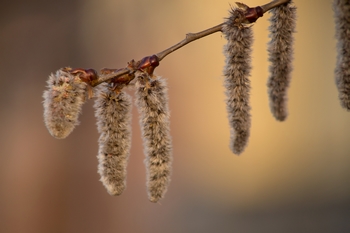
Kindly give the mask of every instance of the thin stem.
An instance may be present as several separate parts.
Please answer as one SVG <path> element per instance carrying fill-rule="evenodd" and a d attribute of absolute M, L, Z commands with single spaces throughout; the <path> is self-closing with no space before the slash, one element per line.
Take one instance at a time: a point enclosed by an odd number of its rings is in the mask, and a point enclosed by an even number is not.
<path fill-rule="evenodd" d="M 261 6 L 262 10 L 263 8 L 263 13 L 264 13 L 272 9 L 273 8 L 286 3 L 291 1 L 289 0 L 275 0 L 271 2 Z"/>
<path fill-rule="evenodd" d="M 222 25 L 223 27 L 224 23 L 218 25 L 200 32 L 196 33 L 190 33 L 186 34 L 186 38 L 180 42 L 165 50 L 161 52 L 156 54 L 160 61 L 169 54 L 173 52 L 191 42 L 204 37 L 220 31 L 222 30 Z"/>
<path fill-rule="evenodd" d="M 94 87 L 100 84 L 113 78 L 120 77 L 131 72 L 133 72 L 128 68 L 122 68 L 115 72 L 107 74 L 100 74 L 98 79 L 92 81 L 90 85 Z"/>

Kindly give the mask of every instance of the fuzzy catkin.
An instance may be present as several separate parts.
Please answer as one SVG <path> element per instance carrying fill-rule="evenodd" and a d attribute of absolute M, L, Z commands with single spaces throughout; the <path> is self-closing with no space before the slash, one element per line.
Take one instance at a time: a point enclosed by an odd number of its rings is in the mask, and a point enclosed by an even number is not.
<path fill-rule="evenodd" d="M 269 30 L 271 39 L 268 45 L 269 60 L 271 64 L 269 68 L 270 74 L 267 85 L 270 103 L 270 110 L 275 118 L 280 121 L 284 121 L 288 115 L 287 108 L 287 91 L 291 78 L 293 54 L 293 33 L 295 32 L 296 20 L 296 8 L 293 4 L 293 0 L 287 3 L 271 9 L 271 13 Z"/>
<path fill-rule="evenodd" d="M 95 110 L 95 115 L 97 119 L 97 127 L 100 134 L 99 141 L 99 149 L 97 157 L 99 162 L 98 167 L 98 172 L 101 176 L 100 180 L 107 190 L 110 195 L 120 195 L 124 190 L 126 186 L 126 168 L 130 152 L 131 142 L 131 120 L 132 100 L 129 95 L 122 91 L 117 93 L 109 88 L 108 84 L 104 83 L 98 86 L 97 95 L 94 106 Z"/>
<path fill-rule="evenodd" d="M 85 102 L 86 96 L 87 84 L 81 81 L 80 78 L 73 75 L 69 72 L 69 68 L 62 68 L 55 73 L 50 75 L 47 84 L 47 90 L 44 91 L 43 96 L 44 100 L 43 104 L 44 108 L 44 121 L 47 128 L 52 136 L 59 139 L 62 139 L 68 136 L 73 130 L 75 126 L 79 124 L 78 117 L 81 112 L 83 103 Z"/>
<path fill-rule="evenodd" d="M 140 123 L 144 144 L 146 157 L 145 162 L 147 170 L 147 179 L 148 197 L 151 202 L 157 202 L 164 196 L 170 181 L 172 157 L 172 149 L 170 131 L 170 124 L 169 119 L 170 115 L 168 107 L 168 99 L 166 81 L 162 78 L 158 76 L 151 77 L 145 73 L 137 74 L 136 91 L 136 102 L 140 115 Z"/>
<path fill-rule="evenodd" d="M 335 71 L 335 79 L 339 94 L 339 98 L 341 103 L 341 106 L 350 111 L 350 0 L 334 0 L 333 5 L 336 29 L 337 49 L 337 61 Z"/>
<path fill-rule="evenodd" d="M 250 95 L 250 80 L 248 79 L 251 69 L 251 48 L 253 41 L 253 35 L 251 27 L 245 26 L 240 23 L 244 18 L 242 12 L 238 9 L 231 9 L 230 16 L 225 23 L 222 31 L 228 41 L 224 48 L 224 53 L 226 57 L 226 63 L 224 70 L 225 79 L 224 84 L 226 91 L 226 105 L 231 130 L 231 140 L 230 147 L 234 154 L 241 154 L 248 142 L 251 124 L 249 99 Z"/>

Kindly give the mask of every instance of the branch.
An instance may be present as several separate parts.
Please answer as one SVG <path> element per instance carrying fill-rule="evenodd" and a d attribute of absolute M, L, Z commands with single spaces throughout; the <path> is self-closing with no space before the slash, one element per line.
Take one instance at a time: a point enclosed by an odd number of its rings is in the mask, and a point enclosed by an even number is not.
<path fill-rule="evenodd" d="M 102 73 L 103 74 L 99 75 L 98 79 L 92 80 L 90 84 L 90 85 L 94 87 L 102 83 L 110 80 L 115 78 L 122 77 L 127 74 L 132 73 L 132 71 L 126 67 L 126 68 L 119 69 L 116 71 L 115 72 L 106 74 Z M 122 81 L 121 79 L 120 81 Z"/>
<path fill-rule="evenodd" d="M 263 13 L 264 13 L 272 9 L 273 8 L 278 7 L 276 6 L 282 5 L 288 2 L 290 2 L 290 0 L 275 0 L 262 6 L 260 7 L 263 9 Z"/>
<path fill-rule="evenodd" d="M 146 71 L 147 73 L 152 74 L 154 70 L 159 64 L 160 61 L 173 52 L 194 41 L 212 34 L 221 31 L 225 23 L 223 23 L 197 33 L 188 33 L 184 39 L 178 43 L 163 51 L 151 56 L 146 57 L 136 62 L 133 60 L 129 62 L 127 67 L 119 69 L 103 69 L 100 75 L 97 75 L 93 77 L 90 75 L 87 79 L 86 72 L 84 72 L 80 69 L 81 74 L 80 75 L 81 79 L 86 82 L 91 86 L 94 87 L 104 82 L 112 82 L 116 85 L 126 85 L 134 78 L 133 74 L 138 70 Z M 238 7 L 244 11 L 246 20 L 243 23 L 248 24 L 255 22 L 258 18 L 262 17 L 264 13 L 276 7 L 286 3 L 291 0 L 275 0 L 262 6 L 255 7 L 251 8 L 244 4 L 240 3 L 236 3 Z"/>
<path fill-rule="evenodd" d="M 159 59 L 160 62 L 164 57 L 182 47 L 191 42 L 204 37 L 220 31 L 222 30 L 222 25 L 223 27 L 224 23 L 218 25 L 200 32 L 196 33 L 190 33 L 186 34 L 186 38 L 180 42 L 165 50 L 161 52 L 156 54 L 156 55 Z"/>

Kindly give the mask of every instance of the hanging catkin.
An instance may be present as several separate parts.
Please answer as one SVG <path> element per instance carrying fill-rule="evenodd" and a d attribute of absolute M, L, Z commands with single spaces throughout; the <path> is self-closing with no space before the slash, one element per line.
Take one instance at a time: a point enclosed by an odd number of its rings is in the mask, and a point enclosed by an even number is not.
<path fill-rule="evenodd" d="M 87 84 L 82 81 L 79 77 L 73 75 L 69 72 L 70 68 L 62 68 L 55 73 L 50 75 L 47 84 L 47 90 L 44 91 L 43 96 L 44 100 L 43 104 L 44 108 L 44 122 L 51 135 L 58 139 L 62 139 L 68 136 L 73 130 L 75 126 L 79 124 L 78 117 L 81 112 L 83 103 L 85 102 L 86 96 Z"/>
<path fill-rule="evenodd" d="M 288 115 L 287 108 L 287 91 L 290 82 L 292 69 L 293 51 L 293 33 L 295 32 L 296 8 L 293 3 L 293 0 L 283 5 L 276 7 L 271 10 L 270 24 L 269 28 L 271 40 L 268 45 L 269 59 L 271 63 L 270 68 L 270 74 L 267 86 L 268 86 L 268 91 L 270 103 L 270 108 L 273 115 L 278 121 L 284 121 Z"/>
<path fill-rule="evenodd" d="M 337 60 L 335 72 L 335 76 L 336 84 L 338 89 L 341 106 L 350 111 L 350 0 L 334 0 L 333 5 L 336 29 L 337 49 Z"/>
<path fill-rule="evenodd" d="M 170 124 L 169 119 L 170 115 L 168 107 L 168 99 L 166 81 L 162 78 L 158 76 L 151 77 L 146 73 L 139 72 L 136 76 L 137 77 L 136 88 L 136 103 L 140 116 L 140 122 L 144 144 L 146 158 L 145 160 L 147 172 L 147 181 L 148 197 L 151 202 L 157 202 L 162 198 L 163 198 L 168 186 L 170 180 L 172 157 L 172 152 L 171 137 L 169 133 L 170 129 Z"/>
<path fill-rule="evenodd" d="M 253 34 L 250 26 L 246 26 L 242 23 L 244 20 L 244 12 L 238 8 L 235 8 L 230 10 L 230 16 L 225 23 L 222 31 L 225 36 L 227 43 L 224 48 L 224 53 L 226 57 L 226 64 L 224 68 L 224 72 L 225 78 L 224 85 L 226 89 L 226 105 L 231 130 L 231 140 L 230 147 L 234 154 L 238 154 L 242 153 L 246 145 L 247 145 L 250 133 L 250 125 L 251 125 L 249 100 L 250 90 L 250 82 L 248 78 L 250 74 L 251 66 L 251 48 L 253 40 Z"/>
<path fill-rule="evenodd" d="M 131 117 L 132 101 L 130 96 L 124 92 L 111 90 L 108 85 L 109 84 L 104 83 L 97 87 L 97 97 L 94 106 L 96 110 L 95 115 L 97 119 L 98 132 L 100 133 L 99 142 L 99 149 L 97 158 L 99 163 L 98 168 L 98 172 L 101 176 L 100 180 L 106 188 L 110 195 L 120 195 L 126 187 L 126 168 L 130 152 L 131 142 Z"/>

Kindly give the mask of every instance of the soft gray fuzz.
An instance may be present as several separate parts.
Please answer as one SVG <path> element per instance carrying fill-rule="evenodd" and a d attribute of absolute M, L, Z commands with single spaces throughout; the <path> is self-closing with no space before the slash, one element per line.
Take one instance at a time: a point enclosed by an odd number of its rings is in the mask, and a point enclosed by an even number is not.
<path fill-rule="evenodd" d="M 251 124 L 249 99 L 250 93 L 250 82 L 248 78 L 250 76 L 251 66 L 251 48 L 253 41 L 253 35 L 251 27 L 245 26 L 240 23 L 243 19 L 242 12 L 238 9 L 233 9 L 229 12 L 232 13 L 225 23 L 223 29 L 223 33 L 228 41 L 224 48 L 224 53 L 226 57 L 226 64 L 224 68 L 224 72 L 225 78 L 224 85 L 226 89 L 226 104 L 231 131 L 231 140 L 230 147 L 234 154 L 238 154 L 242 153 L 248 141 L 250 133 L 250 126 Z"/>
<path fill-rule="evenodd" d="M 79 124 L 78 117 L 81 112 L 83 103 L 85 102 L 87 84 L 81 81 L 79 77 L 75 77 L 67 71 L 67 67 L 57 71 L 55 74 L 51 74 L 47 82 L 47 90 L 44 91 L 43 96 L 44 100 L 43 104 L 44 108 L 44 122 L 51 135 L 58 139 L 62 139 L 68 136 L 73 130 L 75 126 Z"/>
<path fill-rule="evenodd" d="M 94 106 L 95 110 L 95 115 L 97 119 L 97 128 L 100 135 L 99 140 L 98 163 L 98 172 L 101 176 L 100 180 L 107 190 L 110 195 L 120 195 L 124 190 L 126 186 L 126 168 L 130 152 L 131 142 L 131 120 L 132 100 L 130 96 L 124 92 L 121 91 L 117 93 L 109 88 L 108 84 L 104 83 L 97 87 L 96 99 Z"/>
<path fill-rule="evenodd" d="M 336 83 L 339 93 L 339 97 L 341 104 L 345 109 L 350 110 L 350 0 L 334 0 L 333 5 L 334 13 L 336 28 L 336 39 L 338 40 L 337 47 L 337 60 L 335 72 L 335 77 Z"/>
<path fill-rule="evenodd" d="M 268 45 L 269 59 L 271 63 L 270 68 L 270 76 L 268 80 L 268 91 L 270 102 L 270 108 L 273 115 L 278 121 L 284 121 L 288 115 L 287 108 L 287 91 L 291 78 L 293 54 L 293 33 L 295 32 L 296 20 L 296 8 L 293 4 L 293 0 L 287 3 L 274 8 L 271 10 L 270 25 L 269 29 L 271 39 Z"/>
<path fill-rule="evenodd" d="M 144 143 L 146 159 L 145 160 L 147 171 L 147 179 L 148 197 L 151 202 L 157 202 L 164 196 L 170 181 L 172 157 L 172 149 L 170 132 L 170 124 L 169 119 L 170 115 L 168 107 L 168 98 L 166 81 L 160 77 L 156 76 L 151 77 L 145 73 L 138 72 L 136 75 L 137 79 L 136 86 L 136 102 L 140 115 L 140 122 Z"/>

